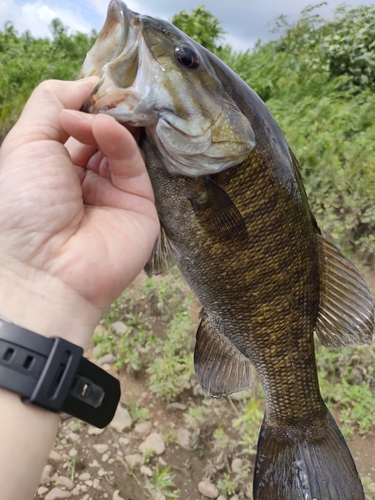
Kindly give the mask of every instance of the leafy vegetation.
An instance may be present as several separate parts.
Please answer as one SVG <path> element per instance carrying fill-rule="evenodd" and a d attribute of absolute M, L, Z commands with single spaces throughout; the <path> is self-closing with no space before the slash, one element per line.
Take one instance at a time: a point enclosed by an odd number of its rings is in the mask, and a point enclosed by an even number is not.
<path fill-rule="evenodd" d="M 0 140 L 15 121 L 32 91 L 41 81 L 48 79 L 55 79 L 74 80 L 85 56 L 97 37 L 95 30 L 89 35 L 78 33 L 69 34 L 68 28 L 63 25 L 60 20 L 56 19 L 51 24 L 52 39 L 46 39 L 33 38 L 29 32 L 19 35 L 11 23 L 7 23 L 0 34 Z"/>
<path fill-rule="evenodd" d="M 190 15 L 185 11 L 180 12 L 173 16 L 172 23 L 177 27 L 183 31 L 200 44 L 207 49 L 213 52 L 218 49 L 217 43 L 222 39 L 225 32 L 220 25 L 220 21 L 207 11 L 203 5 L 193 10 Z"/>

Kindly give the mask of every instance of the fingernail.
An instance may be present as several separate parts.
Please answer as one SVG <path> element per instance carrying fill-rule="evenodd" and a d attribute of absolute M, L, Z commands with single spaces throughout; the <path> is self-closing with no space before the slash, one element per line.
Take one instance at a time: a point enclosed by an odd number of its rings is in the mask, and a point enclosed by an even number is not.
<path fill-rule="evenodd" d="M 80 78 L 76 81 L 81 82 L 92 82 L 94 86 L 102 79 L 98 76 L 94 75 L 93 76 L 83 77 L 85 78 Z"/>
<path fill-rule="evenodd" d="M 67 113 L 72 116 L 73 116 L 81 121 L 87 122 L 91 122 L 94 120 L 95 116 L 95 115 L 90 114 L 75 110 L 63 109 L 62 111 L 63 113 Z"/>

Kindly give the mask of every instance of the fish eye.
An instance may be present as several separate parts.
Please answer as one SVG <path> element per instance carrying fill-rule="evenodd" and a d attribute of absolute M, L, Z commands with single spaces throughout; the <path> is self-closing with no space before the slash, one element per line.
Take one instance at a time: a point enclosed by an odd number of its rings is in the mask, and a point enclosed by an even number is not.
<path fill-rule="evenodd" d="M 188 45 L 181 45 L 175 48 L 175 57 L 178 63 L 183 66 L 190 69 L 195 69 L 200 65 L 200 60 L 198 54 Z"/>

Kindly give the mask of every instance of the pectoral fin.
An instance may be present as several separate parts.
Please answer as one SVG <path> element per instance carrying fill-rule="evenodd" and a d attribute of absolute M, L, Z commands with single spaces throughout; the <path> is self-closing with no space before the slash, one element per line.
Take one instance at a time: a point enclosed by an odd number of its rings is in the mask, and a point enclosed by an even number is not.
<path fill-rule="evenodd" d="M 204 179 L 204 186 L 197 195 L 189 198 L 197 217 L 202 223 L 207 225 L 208 230 L 212 233 L 217 235 L 222 241 L 235 240 L 246 241 L 248 238 L 247 228 L 244 220 L 240 212 L 226 191 L 220 186 L 210 177 Z"/>
<path fill-rule="evenodd" d="M 150 257 L 144 269 L 146 273 L 149 277 L 156 275 L 162 274 L 175 265 L 177 261 L 178 253 L 176 249 L 170 241 L 166 235 L 163 227 L 161 226 L 159 235 L 156 241 L 154 248 Z"/>
<path fill-rule="evenodd" d="M 195 369 L 198 380 L 204 391 L 212 397 L 219 397 L 226 396 L 232 393 L 248 389 L 252 384 L 254 377 L 253 367 L 249 359 L 244 356 L 227 338 L 215 331 L 210 322 L 206 313 L 202 309 L 201 316 L 201 321 L 197 333 L 197 337 L 194 358 Z"/>
<path fill-rule="evenodd" d="M 323 272 L 321 282 L 321 298 L 319 314 L 316 326 L 316 332 L 322 344 L 328 347 L 336 349 L 364 344 L 371 344 L 374 327 L 374 308 L 371 293 L 356 267 L 340 253 L 338 249 L 322 237 L 320 237 L 320 246 Z"/>

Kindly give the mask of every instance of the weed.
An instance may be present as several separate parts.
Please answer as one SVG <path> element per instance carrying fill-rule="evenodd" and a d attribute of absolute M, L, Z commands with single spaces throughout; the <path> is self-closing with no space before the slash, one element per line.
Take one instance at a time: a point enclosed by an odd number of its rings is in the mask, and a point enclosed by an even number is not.
<path fill-rule="evenodd" d="M 224 450 L 229 447 L 228 446 L 230 442 L 230 439 L 228 435 L 227 435 L 222 427 L 219 427 L 215 430 L 214 435 L 214 449 L 216 450 L 220 450 L 220 451 Z"/>
<path fill-rule="evenodd" d="M 191 379 L 194 373 L 193 364 L 193 358 L 190 346 L 191 342 L 190 332 L 191 330 L 191 324 L 189 314 L 186 310 L 175 315 L 172 322 L 168 328 L 166 334 L 166 338 L 163 342 L 159 339 L 157 346 L 157 355 L 147 370 L 150 376 L 149 383 L 150 389 L 159 396 L 169 402 L 184 390 L 191 387 Z"/>
<path fill-rule="evenodd" d="M 96 357 L 99 358 L 107 354 L 114 352 L 115 348 L 115 339 L 113 335 L 106 332 L 104 333 L 95 333 L 92 340 L 95 345 L 99 347 L 95 351 Z"/>
<path fill-rule="evenodd" d="M 154 455 L 154 451 L 151 449 L 146 449 L 144 452 L 142 457 L 144 462 L 147 463 L 149 463 L 153 457 Z"/>
<path fill-rule="evenodd" d="M 365 494 L 365 499 L 368 500 L 374 500 L 375 498 L 375 483 L 373 482 L 372 481 L 370 477 L 363 477 L 362 480 L 363 485 Z"/>
<path fill-rule="evenodd" d="M 149 410 L 145 408 L 141 408 L 138 402 L 133 396 L 130 400 L 129 405 L 129 412 L 134 422 L 143 422 L 148 420 L 149 418 Z"/>
<path fill-rule="evenodd" d="M 243 437 L 240 443 L 243 447 L 243 452 L 247 454 L 255 454 L 259 431 L 263 417 L 263 413 L 259 409 L 260 401 L 251 399 L 246 406 L 243 414 L 233 422 L 234 427 L 238 427 L 240 435 Z"/>
<path fill-rule="evenodd" d="M 67 469 L 70 474 L 70 478 L 73 483 L 74 480 L 76 469 L 77 455 L 76 455 L 70 459 L 67 464 Z"/>
<path fill-rule="evenodd" d="M 165 496 L 167 500 L 173 500 L 179 498 L 179 490 L 175 489 L 176 490 L 171 491 L 172 488 L 175 488 L 175 484 L 173 482 L 173 476 L 169 474 L 170 466 L 166 466 L 161 471 L 157 466 L 154 472 L 152 478 L 152 482 L 146 478 L 145 488 L 150 492 L 150 498 L 154 498 L 155 490 Z"/>
<path fill-rule="evenodd" d="M 206 418 L 206 414 L 205 409 L 203 406 L 195 406 L 189 408 L 188 413 L 185 414 L 184 417 L 186 424 L 186 426 L 192 429 L 196 429 L 200 423 L 204 422 Z"/>
<path fill-rule="evenodd" d="M 228 473 L 224 473 L 221 479 L 219 479 L 217 483 L 217 487 L 219 490 L 221 495 L 228 496 L 234 495 L 236 493 L 235 486 L 234 482 L 233 481 Z"/>
<path fill-rule="evenodd" d="M 165 444 L 172 443 L 176 443 L 178 439 L 177 437 L 177 433 L 174 429 L 167 427 L 163 433 L 163 439 Z"/>
<path fill-rule="evenodd" d="M 340 410 L 341 430 L 345 436 L 351 435 L 355 430 L 362 434 L 371 433 L 375 422 L 375 401 L 373 388 L 374 382 L 374 375 L 373 358 L 368 349 L 359 348 L 355 349 L 344 349 L 340 351 L 330 351 L 320 345 L 317 350 L 317 360 L 319 371 L 320 384 L 323 396 L 330 408 Z"/>
<path fill-rule="evenodd" d="M 120 369 L 123 365 L 137 373 L 150 362 L 150 351 L 155 348 L 157 339 L 155 335 L 148 330 L 144 329 L 128 329 L 123 335 L 122 335 L 117 344 L 116 353 L 118 361 L 117 361 L 116 366 Z"/>

